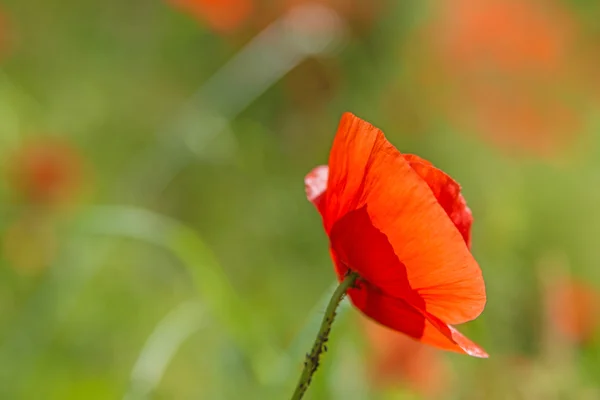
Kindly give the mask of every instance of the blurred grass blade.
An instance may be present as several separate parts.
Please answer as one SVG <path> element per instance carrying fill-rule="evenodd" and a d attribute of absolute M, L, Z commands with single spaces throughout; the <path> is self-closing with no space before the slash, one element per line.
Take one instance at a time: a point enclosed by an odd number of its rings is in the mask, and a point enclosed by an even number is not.
<path fill-rule="evenodd" d="M 237 294 L 214 256 L 202 240 L 194 231 L 175 220 L 143 209 L 123 206 L 99 206 L 87 209 L 79 221 L 79 229 L 88 234 L 97 234 L 133 238 L 157 245 L 167 249 L 173 253 L 187 269 L 208 311 L 224 326 L 234 342 L 249 356 L 258 349 L 270 347 L 270 343 L 265 336 L 267 332 L 259 331 L 261 325 L 246 303 Z"/>
<path fill-rule="evenodd" d="M 137 400 L 148 399 L 161 381 L 167 367 L 184 341 L 201 328 L 205 319 L 203 306 L 197 301 L 190 301 L 181 304 L 174 309 L 161 320 L 146 342 L 134 366 L 131 376 L 130 389 L 123 399 L 128 400 Z"/>
<path fill-rule="evenodd" d="M 307 57 L 338 50 L 346 32 L 343 22 L 334 10 L 323 5 L 314 3 L 301 5 L 292 9 L 266 28 L 254 38 L 206 82 L 184 108 L 176 121 L 186 120 L 204 109 L 201 105 L 208 106 L 228 120 L 236 116 L 277 81 Z M 321 23 L 321 29 L 313 28 L 317 23 Z M 170 132 L 176 134 L 183 131 Z M 197 129 L 202 125 L 195 125 Z M 179 126 L 175 123 L 174 128 Z"/>
<path fill-rule="evenodd" d="M 259 33 L 197 90 L 175 115 L 158 133 L 158 141 L 135 159 L 122 184 L 124 193 L 129 192 L 134 184 L 136 193 L 142 197 L 162 191 L 184 167 L 199 158 L 207 159 L 216 151 L 213 147 L 209 153 L 206 149 L 218 136 L 221 144 L 229 148 L 235 147 L 235 137 L 228 129 L 229 123 L 278 81 L 309 56 L 337 52 L 346 38 L 347 30 L 342 19 L 334 10 L 324 5 L 307 3 L 293 8 Z M 151 181 L 144 178 L 151 175 Z M 153 173 L 148 174 L 149 167 Z"/>

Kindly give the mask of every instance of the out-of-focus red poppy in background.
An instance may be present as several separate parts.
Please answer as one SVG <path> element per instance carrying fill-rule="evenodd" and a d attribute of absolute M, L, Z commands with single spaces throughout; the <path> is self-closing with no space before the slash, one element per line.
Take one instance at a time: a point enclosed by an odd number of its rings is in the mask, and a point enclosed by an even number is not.
<path fill-rule="evenodd" d="M 66 140 L 52 137 L 40 136 L 25 141 L 9 155 L 6 165 L 6 175 L 14 200 L 18 204 L 26 205 L 12 216 L 1 240 L 4 255 L 10 266 L 18 272 L 27 275 L 37 275 L 46 269 L 57 256 L 60 239 L 58 233 L 62 212 L 69 210 L 80 201 L 85 189 L 90 185 L 89 176 L 84 173 L 84 162 L 78 150 Z"/>
<path fill-rule="evenodd" d="M 170 3 L 193 16 L 193 17 L 206 24 L 212 29 L 219 33 L 229 33 L 243 26 L 253 13 L 254 7 L 254 0 L 168 0 Z"/>
<path fill-rule="evenodd" d="M 582 37 L 572 12 L 561 1 L 547 0 L 520 1 L 516 0 L 439 0 L 431 18 L 417 37 L 415 46 L 428 53 L 431 61 L 439 66 L 439 70 L 429 72 L 436 77 L 427 78 L 440 99 L 448 118 L 462 130 L 480 133 L 490 140 L 513 153 L 527 152 L 545 156 L 555 155 L 571 145 L 584 128 L 586 106 L 592 98 L 588 85 L 576 74 L 584 67 L 585 55 L 581 53 Z"/>
<path fill-rule="evenodd" d="M 514 0 L 440 0 L 440 8 L 435 11 L 438 16 L 432 33 L 439 52 L 446 62 L 445 66 L 456 72 L 471 73 L 508 73 L 513 72 L 530 74 L 532 77 L 542 75 L 561 75 L 568 66 L 570 54 L 573 50 L 574 31 L 575 27 L 568 11 L 553 0 L 518 1 Z"/>
<path fill-rule="evenodd" d="M 295 9 L 306 7 L 319 7 L 332 12 L 339 16 L 358 33 L 363 32 L 373 26 L 377 19 L 385 9 L 385 2 L 381 0 L 374 0 L 368 3 L 360 0 L 279 0 L 275 1 L 263 0 L 167 0 L 174 6 L 189 14 L 203 23 L 207 24 L 214 31 L 222 34 L 231 33 L 245 26 L 261 29 L 278 18 Z M 319 29 L 319 21 L 315 20 L 315 29 Z"/>
<path fill-rule="evenodd" d="M 593 339 L 600 329 L 600 293 L 598 289 L 587 283 L 572 279 L 565 278 L 557 281 L 552 284 L 546 294 L 546 301 L 548 305 L 548 316 L 553 328 L 569 341 L 576 344 L 581 344 L 586 343 Z"/>
<path fill-rule="evenodd" d="M 437 398 L 450 390 L 452 378 L 451 372 L 444 360 L 441 353 L 408 337 L 376 323 L 366 318 L 361 318 L 360 322 L 363 327 L 367 341 L 367 357 L 369 377 L 375 387 L 385 390 L 391 388 L 404 386 L 426 398 Z"/>
<path fill-rule="evenodd" d="M 67 142 L 63 140 L 48 138 L 40 138 L 26 143 L 13 154 L 8 166 L 9 179 L 16 194 L 26 201 L 34 204 L 57 205 L 71 202 L 79 195 L 83 185 L 83 161 L 77 150 Z"/>

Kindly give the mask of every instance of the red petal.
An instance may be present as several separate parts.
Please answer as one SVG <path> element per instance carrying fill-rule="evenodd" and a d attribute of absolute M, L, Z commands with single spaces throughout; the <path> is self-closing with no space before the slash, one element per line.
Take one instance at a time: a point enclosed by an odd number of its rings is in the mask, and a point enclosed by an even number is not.
<path fill-rule="evenodd" d="M 424 302 L 423 310 L 450 324 L 465 322 L 479 316 L 485 304 L 485 289 L 480 269 L 470 253 L 462 237 L 423 179 L 413 170 L 404 158 L 385 138 L 381 131 L 351 114 L 345 114 L 340 124 L 329 161 L 329 180 L 323 208 L 325 227 L 330 236 L 333 250 L 343 264 L 355 270 L 368 281 L 388 295 L 412 303 Z M 383 261 L 391 262 L 382 266 Z"/>
<path fill-rule="evenodd" d="M 429 186 L 437 200 L 460 232 L 470 249 L 471 243 L 471 227 L 473 220 L 471 211 L 467 206 L 464 198 L 460 192 L 460 185 L 449 176 L 435 167 L 429 162 L 415 155 L 404 155 L 405 160 L 407 160 L 413 169 Z"/>
<path fill-rule="evenodd" d="M 443 349 L 466 354 L 476 357 L 487 358 L 488 354 L 479 346 L 464 336 L 453 327 L 444 323 L 437 318 L 427 313 L 421 311 L 402 300 L 389 297 L 368 283 L 364 282 L 356 289 L 350 289 L 348 293 L 352 303 L 366 315 L 376 321 L 395 330 L 403 333 L 423 343 Z"/>

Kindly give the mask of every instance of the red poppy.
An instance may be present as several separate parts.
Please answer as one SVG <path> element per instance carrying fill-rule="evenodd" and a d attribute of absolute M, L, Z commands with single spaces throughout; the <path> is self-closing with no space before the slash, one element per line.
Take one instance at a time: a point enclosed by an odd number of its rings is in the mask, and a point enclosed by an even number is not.
<path fill-rule="evenodd" d="M 426 398 L 434 398 L 447 391 L 451 380 L 451 374 L 439 353 L 432 348 L 413 340 L 408 337 L 370 320 L 362 317 L 361 321 L 365 331 L 369 350 L 368 356 L 370 379 L 375 386 L 383 389 L 396 387 L 400 383 Z"/>
<path fill-rule="evenodd" d="M 252 13 L 254 5 L 252 0 L 168 0 L 174 5 L 191 14 L 196 18 L 205 22 L 215 31 L 224 33 L 233 31 L 245 23 Z"/>
<path fill-rule="evenodd" d="M 554 0 L 523 1 L 519 0 L 444 0 L 436 10 L 436 17 L 427 24 L 415 42 L 420 44 L 418 52 L 425 51 L 431 65 L 443 66 L 431 72 L 431 82 L 427 83 L 434 92 L 427 98 L 440 98 L 445 112 L 451 120 L 464 129 L 478 132 L 509 151 L 521 149 L 544 156 L 552 156 L 563 150 L 583 128 L 584 118 L 581 105 L 590 99 L 589 91 L 579 83 L 578 72 L 585 63 L 585 57 L 580 53 L 578 42 L 581 36 L 574 17 L 570 11 Z M 419 66 L 419 75 L 428 69 Z"/>
<path fill-rule="evenodd" d="M 459 185 L 443 172 L 428 162 L 416 156 L 402 154 L 389 143 L 381 130 L 347 112 L 342 118 L 330 153 L 329 166 L 316 167 L 305 179 L 307 197 L 318 208 L 330 241 L 330 249 L 338 279 L 342 280 L 351 269 L 362 277 L 348 293 L 353 304 L 367 316 L 382 324 L 427 344 L 444 349 L 480 357 L 488 357 L 484 350 L 461 334 L 451 324 L 459 324 L 476 318 L 483 310 L 486 299 L 484 283 L 481 272 L 469 249 L 472 216 L 461 194 Z"/>
<path fill-rule="evenodd" d="M 568 277 L 565 277 L 551 285 L 546 295 L 547 299 L 548 312 L 550 321 L 555 329 L 565 338 L 574 343 L 581 343 L 589 341 L 600 329 L 600 292 L 593 287 L 585 283 L 574 280 Z"/>
<path fill-rule="evenodd" d="M 82 162 L 76 150 L 66 143 L 56 140 L 41 140 L 27 144 L 17 151 L 9 167 L 11 180 L 17 192 L 25 199 L 30 202 L 42 204 L 55 204 L 67 202 L 77 195 L 82 183 Z"/>
<path fill-rule="evenodd" d="M 574 23 L 568 12 L 553 0 L 526 1 L 514 0 L 452 0 L 441 2 L 439 18 L 432 27 L 432 36 L 446 62 L 445 66 L 459 71 L 490 70 L 498 69 L 505 71 L 527 72 L 533 75 L 562 73 L 568 65 L 570 53 L 573 45 Z"/>

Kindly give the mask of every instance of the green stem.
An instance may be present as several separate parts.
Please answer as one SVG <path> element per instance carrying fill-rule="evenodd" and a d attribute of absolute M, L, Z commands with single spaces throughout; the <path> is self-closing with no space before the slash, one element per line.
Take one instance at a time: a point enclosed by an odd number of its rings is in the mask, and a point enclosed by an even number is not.
<path fill-rule="evenodd" d="M 347 290 L 353 286 L 359 276 L 356 272 L 350 272 L 338 286 L 332 296 L 329 302 L 318 333 L 310 353 L 306 355 L 303 370 L 291 400 L 301 400 L 311 382 L 312 378 L 318 367 L 321 354 L 327 350 L 326 345 L 332 325 L 336 315 L 336 311 L 338 306 L 345 295 Z"/>

